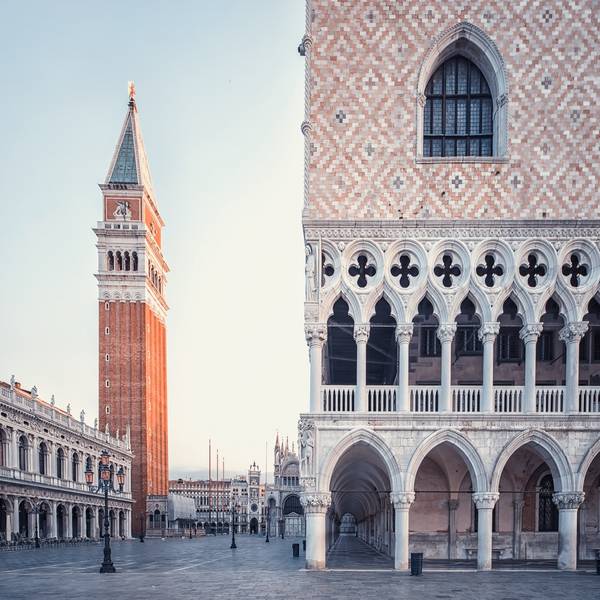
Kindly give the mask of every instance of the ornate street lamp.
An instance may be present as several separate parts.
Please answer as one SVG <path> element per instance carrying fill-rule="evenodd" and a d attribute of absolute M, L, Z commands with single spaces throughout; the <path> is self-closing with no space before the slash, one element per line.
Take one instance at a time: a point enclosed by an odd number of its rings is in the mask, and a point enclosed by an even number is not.
<path fill-rule="evenodd" d="M 40 505 L 39 498 L 35 497 L 32 500 L 33 509 L 35 516 L 35 548 L 40 548 L 40 543 L 38 527 L 39 517 L 39 509 Z"/>
<path fill-rule="evenodd" d="M 111 555 L 109 525 L 108 500 L 108 495 L 109 491 L 122 493 L 125 477 L 124 471 L 122 465 L 117 472 L 116 476 L 118 487 L 118 491 L 114 486 L 114 466 L 110 464 L 110 455 L 107 450 L 102 450 L 98 469 L 99 481 L 95 491 L 93 487 L 93 472 L 91 468 L 87 469 L 85 473 L 86 481 L 91 490 L 97 492 L 104 493 L 104 548 L 103 561 L 100 569 L 100 573 L 114 573 L 116 570 L 112 562 Z"/>
<path fill-rule="evenodd" d="M 240 506 L 239 504 L 232 502 L 231 507 L 231 512 L 232 528 L 231 526 L 232 534 L 232 539 L 230 549 L 236 549 L 237 547 L 235 540 L 236 509 L 239 510 Z"/>

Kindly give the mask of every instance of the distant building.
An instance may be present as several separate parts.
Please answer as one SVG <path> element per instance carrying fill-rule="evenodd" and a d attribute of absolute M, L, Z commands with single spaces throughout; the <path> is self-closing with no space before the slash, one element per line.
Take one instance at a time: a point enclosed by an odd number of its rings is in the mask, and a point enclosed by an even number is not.
<path fill-rule="evenodd" d="M 254 462 L 249 468 L 247 475 L 239 475 L 231 479 L 203 480 L 181 479 L 169 481 L 169 496 L 173 495 L 186 496 L 194 499 L 196 510 L 196 526 L 203 529 L 207 533 L 228 533 L 230 529 L 232 510 L 232 499 L 236 506 L 236 533 L 258 533 L 265 530 L 265 511 L 264 507 L 265 485 L 260 482 L 261 472 L 259 467 Z"/>
<path fill-rule="evenodd" d="M 277 436 L 274 449 L 274 483 L 267 486 L 267 519 L 270 535 L 279 535 L 283 532 L 284 536 L 304 536 L 305 530 L 304 510 L 301 504 L 300 495 L 302 489 L 300 485 L 300 469 L 298 456 L 294 451 L 293 443 L 290 451 L 288 442 L 284 443 L 279 441 L 279 436 Z"/>
<path fill-rule="evenodd" d="M 116 472 L 122 466 L 125 473 L 124 493 L 109 494 L 109 522 L 111 536 L 131 537 L 132 516 L 131 473 L 132 456 L 128 431 L 116 432 L 116 436 L 85 424 L 83 410 L 78 418 L 71 415 L 70 409 L 62 410 L 54 406 L 54 397 L 48 403 L 38 397 L 37 389 L 25 390 L 12 378 L 11 383 L 0 382 L 0 541 L 34 539 L 37 533 L 40 539 L 73 539 L 82 538 L 97 539 L 103 534 L 104 496 L 89 489 L 85 479 L 85 471 L 91 469 L 94 474 L 94 485 L 98 484 L 97 474 L 100 454 L 104 449 L 109 452 Z"/>

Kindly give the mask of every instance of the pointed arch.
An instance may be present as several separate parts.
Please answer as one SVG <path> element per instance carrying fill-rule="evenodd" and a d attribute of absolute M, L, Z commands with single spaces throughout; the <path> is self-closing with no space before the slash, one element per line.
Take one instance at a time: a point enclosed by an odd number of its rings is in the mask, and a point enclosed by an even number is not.
<path fill-rule="evenodd" d="M 333 314 L 333 308 L 338 299 L 342 298 L 348 305 L 349 309 L 348 313 L 356 323 L 362 323 L 363 321 L 361 304 L 353 290 L 343 284 L 339 284 L 329 292 L 325 297 L 321 299 L 320 316 L 319 322 L 326 323 Z"/>
<path fill-rule="evenodd" d="M 484 492 L 488 490 L 487 478 L 485 466 L 479 453 L 471 441 L 462 433 L 454 429 L 440 429 L 423 440 L 415 450 L 410 458 L 406 474 L 405 491 L 414 491 L 414 485 L 417 473 L 420 466 L 425 457 L 435 448 L 441 444 L 447 443 L 453 446 L 462 457 L 468 468 L 475 491 Z"/>
<path fill-rule="evenodd" d="M 434 286 L 429 286 L 428 288 L 420 290 L 420 292 L 412 295 L 406 309 L 406 322 L 411 323 L 417 315 L 419 305 L 425 297 L 429 300 L 433 308 L 433 313 L 439 324 L 448 322 L 448 308 L 442 293 Z"/>
<path fill-rule="evenodd" d="M 464 56 L 476 65 L 484 76 L 490 89 L 495 116 L 493 126 L 493 157 L 504 158 L 508 153 L 508 80 L 505 63 L 498 48 L 490 36 L 478 27 L 468 22 L 460 22 L 450 27 L 437 36 L 425 54 L 419 72 L 416 91 L 417 105 L 417 158 L 423 157 L 423 116 L 425 92 L 428 82 L 439 66 L 448 59 L 458 55 Z"/>
<path fill-rule="evenodd" d="M 395 319 L 397 324 L 405 322 L 405 308 L 398 294 L 391 288 L 387 282 L 383 282 L 378 288 L 369 295 L 364 305 L 363 312 L 365 322 L 369 322 L 371 318 L 375 315 L 376 305 L 381 299 L 385 299 L 391 307 L 391 314 Z"/>
<path fill-rule="evenodd" d="M 398 491 L 402 490 L 402 475 L 397 461 L 391 449 L 383 438 L 371 429 L 363 427 L 359 427 L 350 431 L 340 439 L 333 449 L 329 452 L 325 461 L 320 468 L 320 472 L 318 476 L 318 486 L 319 490 L 324 492 L 329 491 L 332 476 L 335 468 L 339 461 L 343 456 L 345 452 L 355 445 L 361 443 L 365 444 L 374 450 L 380 457 L 387 468 L 392 490 L 393 491 Z"/>
<path fill-rule="evenodd" d="M 549 467 L 555 483 L 555 490 L 559 492 L 574 490 L 574 475 L 570 463 L 560 444 L 550 435 L 544 431 L 536 429 L 529 429 L 513 437 L 504 447 L 500 453 L 493 468 L 489 491 L 498 492 L 500 479 L 505 466 L 513 454 L 522 447 L 530 444 L 534 445 Z"/>
<path fill-rule="evenodd" d="M 456 295 L 449 310 L 449 322 L 455 321 L 461 311 L 461 304 L 467 299 L 471 300 L 471 301 L 475 307 L 475 314 L 479 317 L 481 325 L 492 320 L 492 313 L 490 305 L 484 292 L 476 286 L 471 286 L 463 290 L 462 293 Z"/>
<path fill-rule="evenodd" d="M 597 456 L 600 455 L 600 440 L 599 438 L 586 453 L 581 462 L 575 476 L 575 491 L 583 491 L 585 479 L 588 471 L 592 463 Z"/>

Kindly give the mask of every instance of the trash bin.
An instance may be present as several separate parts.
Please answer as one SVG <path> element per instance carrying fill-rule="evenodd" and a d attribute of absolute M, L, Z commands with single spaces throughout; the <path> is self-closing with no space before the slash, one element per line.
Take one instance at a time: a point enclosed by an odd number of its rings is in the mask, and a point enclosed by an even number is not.
<path fill-rule="evenodd" d="M 299 543 L 293 543 L 292 546 L 293 552 L 293 556 L 294 558 L 299 557 L 300 552 L 299 549 L 300 546 Z"/>
<path fill-rule="evenodd" d="M 303 540 L 303 550 L 305 553 L 306 549 L 306 540 Z"/>
<path fill-rule="evenodd" d="M 422 574 L 423 557 L 423 553 L 411 553 L 411 561 L 410 559 L 411 567 L 411 575 L 418 576 Z"/>

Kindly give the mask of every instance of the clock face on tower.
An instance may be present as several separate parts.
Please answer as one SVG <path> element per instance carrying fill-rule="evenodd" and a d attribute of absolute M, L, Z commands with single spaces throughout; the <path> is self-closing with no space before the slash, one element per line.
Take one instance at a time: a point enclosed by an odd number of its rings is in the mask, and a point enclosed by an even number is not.
<path fill-rule="evenodd" d="M 251 506 L 251 511 L 253 512 L 257 512 L 258 508 L 257 504 L 253 503 Z"/>

